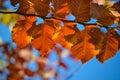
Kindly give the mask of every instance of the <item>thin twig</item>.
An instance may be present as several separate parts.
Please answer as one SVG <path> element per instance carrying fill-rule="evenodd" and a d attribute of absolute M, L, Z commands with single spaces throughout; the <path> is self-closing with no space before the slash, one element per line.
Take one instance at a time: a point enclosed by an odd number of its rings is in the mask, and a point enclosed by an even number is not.
<path fill-rule="evenodd" d="M 25 16 L 35 16 L 45 19 L 52 19 L 59 20 L 63 22 L 69 22 L 78 23 L 84 25 L 95 25 L 106 28 L 107 29 L 111 28 L 98 23 L 86 23 L 78 22 L 74 20 L 67 20 L 55 17 L 51 17 L 41 16 L 37 14 L 29 14 L 17 12 L 8 12 L 0 11 L 0 13 L 5 14 L 17 14 Z M 120 28 L 116 27 L 118 28 L 115 27 L 111 29 L 115 29 L 120 30 Z"/>
<path fill-rule="evenodd" d="M 80 71 L 81 68 L 83 64 L 80 64 L 72 73 L 73 74 L 69 74 L 71 75 L 67 76 L 65 80 L 69 80 L 79 71 Z"/>

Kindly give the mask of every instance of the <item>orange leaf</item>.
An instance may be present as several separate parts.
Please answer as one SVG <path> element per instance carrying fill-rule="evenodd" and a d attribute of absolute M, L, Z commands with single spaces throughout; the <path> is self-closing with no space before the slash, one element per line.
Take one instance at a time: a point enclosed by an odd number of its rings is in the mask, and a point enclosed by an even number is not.
<path fill-rule="evenodd" d="M 32 38 L 32 44 L 35 48 L 39 50 L 42 56 L 43 56 L 47 55 L 48 51 L 52 49 L 55 43 L 53 42 L 52 37 L 54 30 L 54 28 L 50 26 L 49 26 L 46 24 L 41 24 L 37 26 L 35 25 L 28 31 L 28 35 L 31 36 L 32 36 L 33 40 Z"/>
<path fill-rule="evenodd" d="M 107 33 L 102 43 L 103 43 L 102 46 L 101 50 L 97 56 L 97 59 L 101 62 L 103 63 L 104 61 L 114 56 L 118 50 L 119 46 L 118 48 L 119 40 L 118 41 L 119 37 L 117 33 L 113 30 L 110 29 Z"/>
<path fill-rule="evenodd" d="M 76 27 L 74 23 L 71 23 L 69 22 L 65 24 L 64 27 L 59 26 L 58 28 L 57 26 L 54 34 L 52 37 L 52 39 L 53 39 L 55 43 L 59 43 L 60 44 L 64 47 L 70 49 L 71 45 L 66 41 L 64 37 L 68 35 L 73 34 L 75 33 Z M 71 25 L 71 26 L 70 27 L 70 25 Z"/>
<path fill-rule="evenodd" d="M 79 59 L 84 63 L 91 59 L 98 54 L 99 50 L 95 48 L 95 45 L 98 44 L 99 41 L 98 39 L 103 39 L 99 37 L 102 37 L 98 35 L 97 37 L 97 33 L 93 34 L 94 36 L 94 37 L 90 35 L 92 31 L 93 31 L 93 32 L 97 30 L 97 31 L 101 31 L 96 29 L 100 29 L 93 25 L 89 25 L 91 26 L 86 26 L 85 30 L 77 32 L 77 33 L 67 36 L 66 35 L 66 40 L 70 42 L 70 43 L 74 45 L 71 47 L 71 49 L 73 57 L 77 58 L 78 59 Z M 96 41 L 97 39 L 98 41 Z"/>
<path fill-rule="evenodd" d="M 16 41 L 16 43 L 19 49 L 20 48 L 26 47 L 26 45 L 30 43 L 31 39 L 31 37 L 27 36 L 27 32 L 25 31 L 29 30 L 30 27 L 32 27 L 32 23 L 36 21 L 36 18 L 34 17 L 27 17 L 24 19 L 23 17 L 23 20 L 18 20 L 18 21 L 14 27 L 13 29 L 12 38 L 15 43 Z M 21 19 L 21 18 L 20 17 L 20 19 Z"/>

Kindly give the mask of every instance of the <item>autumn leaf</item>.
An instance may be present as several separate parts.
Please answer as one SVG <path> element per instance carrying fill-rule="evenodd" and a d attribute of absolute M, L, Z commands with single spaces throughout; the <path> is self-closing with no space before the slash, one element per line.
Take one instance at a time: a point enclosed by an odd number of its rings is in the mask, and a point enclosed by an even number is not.
<path fill-rule="evenodd" d="M 0 22 L 1 22 L 6 25 L 10 25 L 11 23 L 14 24 L 17 20 L 19 17 L 17 14 L 1 14 L 0 18 Z M 1 10 L 7 12 L 8 10 L 8 12 L 12 10 L 10 10 L 4 9 L 6 10 Z"/>
<path fill-rule="evenodd" d="M 30 9 L 28 8 L 33 7 L 37 13 L 38 14 L 41 16 L 47 16 L 47 15 L 50 11 L 50 6 L 49 5 L 51 0 L 11 0 L 11 3 L 14 7 L 18 2 L 20 5 L 20 6 L 17 10 L 17 12 L 24 13 L 25 13 Z"/>
<path fill-rule="evenodd" d="M 86 22 L 90 20 L 90 4 L 92 0 L 67 0 L 70 11 L 76 18 L 77 22 Z"/>
<path fill-rule="evenodd" d="M 30 6 L 29 0 L 11 0 L 11 4 L 14 6 L 18 3 L 20 4 L 20 6 L 17 10 L 17 12 L 24 13 L 25 13 L 29 10 Z"/>
<path fill-rule="evenodd" d="M 6 1 L 3 0 L 0 0 L 0 8 L 4 8 L 6 7 L 2 4 Z"/>
<path fill-rule="evenodd" d="M 108 27 L 115 23 L 119 22 L 119 15 L 120 17 L 119 8 L 119 2 L 113 4 L 113 2 L 111 5 L 110 1 L 106 0 L 100 1 L 102 0 L 11 0 L 11 3 L 14 7 L 17 3 L 21 4 L 16 12 L 20 14 L 20 13 L 29 14 L 35 14 L 36 16 L 34 17 L 30 16 L 25 17 L 17 22 L 17 23 L 14 27 L 12 37 L 13 41 L 17 43 L 18 48 L 22 48 L 27 46 L 30 43 L 32 43 L 33 47 L 37 49 L 41 54 L 43 57 L 48 55 L 48 52 L 52 49 L 55 44 L 60 44 L 67 49 L 72 51 L 72 55 L 77 59 L 81 60 L 84 63 L 96 56 L 96 54 L 99 61 L 103 62 L 114 55 L 119 47 L 112 48 L 111 45 L 114 44 L 113 47 L 115 44 L 120 46 L 120 40 L 118 37 L 118 35 L 116 36 L 115 32 L 110 30 L 106 34 L 102 32 L 101 33 L 100 27 L 95 26 L 98 24 L 104 27 Z M 65 17 L 70 13 L 75 16 L 76 20 L 74 21 L 65 20 L 64 21 Z M 43 18 L 44 22 L 44 23 L 37 25 L 36 24 L 36 17 L 38 17 L 38 16 Z M 85 25 L 85 29 L 80 31 L 76 26 L 76 22 L 80 23 L 84 25 Z M 98 22 L 93 25 L 89 24 L 89 23 L 85 24 L 92 18 L 95 18 Z M 46 17 L 49 13 L 49 11 L 52 15 L 52 17 Z M 112 50 L 110 55 L 109 56 L 110 51 L 108 47 Z M 110 36 L 114 35 L 114 37 Z"/>
<path fill-rule="evenodd" d="M 79 59 L 83 62 L 81 63 L 84 63 L 91 59 L 98 54 L 99 50 L 99 49 L 95 47 L 98 43 L 99 45 L 99 43 L 102 38 L 101 39 L 102 35 L 101 37 L 102 32 L 100 32 L 99 28 L 95 27 L 97 26 L 92 25 L 88 26 L 85 26 L 85 30 L 77 32 L 77 33 L 67 36 L 66 35 L 66 40 L 72 44 L 74 45 L 71 47 L 71 49 L 73 57 L 77 58 L 75 59 Z M 96 32 L 98 32 L 98 36 L 97 33 L 93 33 Z M 97 40 L 99 41 L 96 41 Z"/>
<path fill-rule="evenodd" d="M 52 36 L 54 32 L 54 28 L 50 26 L 48 26 L 48 25 L 44 23 L 45 24 L 36 25 L 32 25 L 34 26 L 30 28 L 32 29 L 29 29 L 27 33 L 28 33 L 29 36 L 32 36 L 33 40 L 32 38 L 32 44 L 36 49 L 40 51 L 41 55 L 43 56 L 47 55 L 48 51 L 52 49 L 55 44 L 52 39 Z"/>
<path fill-rule="evenodd" d="M 89 31 L 89 35 L 91 36 L 91 40 L 90 38 L 89 41 L 90 43 L 94 44 L 96 50 L 100 50 L 102 45 L 101 42 L 103 41 L 105 34 L 106 33 L 103 33 L 99 27 L 95 27 L 90 30 L 92 31 Z"/>
<path fill-rule="evenodd" d="M 72 44 L 70 44 L 66 41 L 64 37 L 71 34 L 74 34 L 76 29 L 76 24 L 70 22 L 65 24 L 64 23 L 64 27 L 59 26 L 57 27 L 56 28 L 54 35 L 52 36 L 52 40 L 53 39 L 55 43 L 59 43 L 60 44 L 64 47 L 68 49 L 70 49 L 71 45 Z"/>
<path fill-rule="evenodd" d="M 25 18 L 20 18 L 20 20 L 18 20 L 18 21 L 14 27 L 13 29 L 12 38 L 14 42 L 16 42 L 17 45 L 19 49 L 20 48 L 26 47 L 26 45 L 30 43 L 31 39 L 31 37 L 27 35 L 27 34 L 26 30 L 27 32 L 30 28 L 30 26 L 31 28 L 34 21 L 35 23 L 36 19 L 35 17 L 27 17 Z"/>
<path fill-rule="evenodd" d="M 119 4 L 120 6 L 120 1 L 116 3 L 111 7 L 116 8 L 114 9 L 120 13 L 120 8 Z"/>
<path fill-rule="evenodd" d="M 116 18 L 112 13 L 111 13 L 109 9 L 102 5 L 94 4 L 96 3 L 91 3 L 91 10 L 90 11 L 91 17 L 95 18 L 99 21 L 97 22 L 105 26 L 109 26 L 115 23 L 116 21 L 115 22 Z"/>
<path fill-rule="evenodd" d="M 68 9 L 68 5 L 66 0 L 52 0 L 53 6 L 54 6 L 53 13 L 54 11 L 54 16 L 57 17 L 65 19 L 65 16 L 68 15 L 69 11 Z"/>
<path fill-rule="evenodd" d="M 110 10 L 113 15 L 117 17 L 120 17 L 120 8 L 119 4 L 120 6 L 120 1 L 118 2 L 113 4 L 112 7 L 114 9 Z"/>
<path fill-rule="evenodd" d="M 37 14 L 39 14 L 41 16 L 47 16 L 47 15 L 50 11 L 50 6 L 49 5 L 51 0 L 31 0 L 28 2 L 30 2 L 35 10 L 36 10 Z"/>
<path fill-rule="evenodd" d="M 101 62 L 103 63 L 104 61 L 114 56 L 118 50 L 119 49 L 118 44 L 118 40 L 119 36 L 118 35 L 115 31 L 110 29 L 106 34 L 106 35 L 102 43 L 102 47 L 98 55 L 97 54 L 97 59 Z"/>
<path fill-rule="evenodd" d="M 45 19 L 45 24 L 49 24 L 47 25 L 51 26 L 55 28 L 61 25 L 62 23 L 63 25 L 63 22 L 59 20 L 53 19 Z"/>
<path fill-rule="evenodd" d="M 97 3 L 99 5 L 103 5 L 104 6 L 108 5 L 110 1 L 108 0 L 92 0 L 93 3 Z"/>
<path fill-rule="evenodd" d="M 17 79 L 18 80 L 22 80 L 24 76 L 25 75 L 21 75 L 19 72 L 19 71 L 23 71 L 22 68 L 19 67 L 17 63 L 16 64 L 12 64 L 10 63 L 7 67 L 8 71 L 9 69 L 9 74 L 10 74 L 7 79 L 9 80 L 13 80 Z"/>

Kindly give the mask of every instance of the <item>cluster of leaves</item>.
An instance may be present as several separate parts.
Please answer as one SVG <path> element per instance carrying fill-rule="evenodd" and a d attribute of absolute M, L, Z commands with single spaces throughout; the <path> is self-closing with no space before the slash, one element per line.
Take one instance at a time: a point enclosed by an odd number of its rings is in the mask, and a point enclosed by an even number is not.
<path fill-rule="evenodd" d="M 2 15 L 1 21 L 5 24 L 9 24 L 13 19 L 13 18 L 18 19 L 18 21 L 17 22 L 14 26 L 12 32 L 12 39 L 17 45 L 17 49 L 11 48 L 11 52 L 7 48 L 9 44 L 1 44 L 2 49 L 3 47 L 3 52 L 7 57 L 8 62 L 9 64 L 8 65 L 4 65 L 9 72 L 8 76 L 8 80 L 12 80 L 17 79 L 21 80 L 26 76 L 33 76 L 37 74 L 41 75 L 42 79 L 45 80 L 51 78 L 51 76 L 55 78 L 58 78 L 58 71 L 53 68 L 56 64 L 56 63 L 52 65 L 52 64 L 46 69 L 46 65 L 48 66 L 48 59 L 51 53 L 50 51 L 54 48 L 56 52 L 58 57 L 57 64 L 58 66 L 62 66 L 63 68 L 68 69 L 68 67 L 63 61 L 62 63 L 62 58 L 67 55 L 68 56 L 65 52 L 61 57 L 62 49 L 61 47 L 53 47 L 57 44 L 59 44 L 66 48 L 72 52 L 72 55 L 68 55 L 73 57 L 76 59 L 81 60 L 83 64 L 84 63 L 96 56 L 99 61 L 102 62 L 114 56 L 116 53 L 120 48 L 120 37 L 119 33 L 120 29 L 120 1 L 116 2 L 112 2 L 108 0 L 10 0 L 12 5 L 15 6 L 18 4 L 20 5 L 17 10 L 16 12 L 0 11 L 0 13 L 6 13 Z M 38 70 L 33 71 L 27 68 L 26 69 L 26 64 L 28 64 L 32 60 L 32 51 L 33 47 L 35 47 L 34 48 L 38 50 L 40 54 L 39 58 L 34 59 L 34 60 L 38 65 Z M 37 17 L 38 17 L 42 18 L 44 22 L 40 24 L 36 24 L 37 22 Z M 67 15 L 71 15 L 75 16 L 75 20 L 71 20 L 67 19 Z M 93 18 L 97 20 L 97 22 L 93 24 L 92 23 L 88 23 L 91 19 L 92 18 Z M 80 30 L 76 24 L 80 24 L 84 26 L 84 30 Z M 4 7 L 3 4 L 4 0 L 0 0 L 0 8 Z M 18 17 L 18 15 L 12 15 L 13 17 L 10 16 L 11 13 L 19 14 L 19 20 Z M 117 27 L 112 27 L 110 26 L 114 24 L 118 24 Z M 7 20 L 7 22 L 5 18 L 6 14 L 7 15 L 9 16 Z M 106 28 L 106 32 L 101 30 L 103 29 L 101 28 Z M 33 46 L 32 48 L 30 44 Z"/>
<path fill-rule="evenodd" d="M 116 31 L 119 30 L 119 25 L 115 28 L 111 28 L 110 25 L 117 23 L 119 24 L 120 18 L 119 10 L 120 6 L 119 5 L 120 1 L 115 3 L 107 0 L 73 0 L 75 1 L 69 0 L 33 0 L 11 0 L 11 3 L 14 7 L 19 2 L 20 6 L 16 12 L 16 13 L 23 14 L 28 14 L 28 16 L 22 17 L 20 17 L 20 18 L 14 27 L 12 37 L 14 42 L 16 42 L 18 46 L 18 48 L 21 48 L 26 47 L 27 44 L 32 43 L 32 44 L 36 49 L 40 51 L 41 55 L 43 57 L 48 55 L 48 51 L 52 49 L 55 44 L 58 43 L 62 45 L 64 47 L 72 51 L 72 55 L 77 59 L 81 60 L 84 63 L 91 59 L 95 56 L 97 55 L 97 59 L 101 62 L 103 62 L 108 59 L 115 55 L 118 50 L 119 50 L 120 46 L 120 38 Z M 44 19 L 44 23 L 37 25 L 36 24 L 36 16 L 38 16 Z M 71 14 L 75 16 L 76 17 L 75 21 L 71 21 L 66 19 L 67 14 L 68 15 Z M 98 19 L 96 24 L 87 24 L 87 22 L 92 18 Z M 80 23 L 84 25 L 85 30 L 79 30 L 76 25 L 76 23 Z M 106 28 L 107 32 L 105 33 L 100 30 L 102 26 Z M 45 17 L 49 14 L 50 17 Z M 60 25 L 63 24 L 65 25 Z"/>
<path fill-rule="evenodd" d="M 0 48 L 4 48 L 3 49 L 1 52 L 2 55 L 3 53 L 6 57 L 6 60 L 2 60 L 0 57 L 0 63 L 1 63 L 0 70 L 0 74 L 4 73 L 5 76 L 5 69 L 6 71 L 6 77 L 0 77 L 0 79 L 7 80 L 5 79 L 10 80 L 14 80 L 19 79 L 17 80 L 29 79 L 33 77 L 34 77 L 36 78 L 32 78 L 36 80 L 36 79 L 43 80 L 47 80 L 51 79 L 51 78 L 56 80 L 62 78 L 62 79 L 65 78 L 67 80 L 72 76 L 68 74 L 64 74 L 64 73 L 61 75 L 59 72 L 59 70 L 63 70 L 67 72 L 68 71 L 71 69 L 66 63 L 64 60 L 66 58 L 71 58 L 71 62 L 72 60 L 75 64 L 77 62 L 75 61 L 74 60 L 71 56 L 69 52 L 61 47 L 56 45 L 53 50 L 54 51 L 54 55 L 57 55 L 55 56 L 59 58 L 56 58 L 54 62 L 51 62 L 50 57 L 52 57 L 52 52 L 49 52 L 49 55 L 43 58 L 39 56 L 37 56 L 34 54 L 33 53 L 33 47 L 30 45 L 25 48 L 21 49 L 16 49 L 11 46 L 9 45 L 11 44 L 2 44 L 1 43 Z M 32 65 L 36 65 L 36 69 L 34 66 L 34 69 L 29 67 Z M 37 75 L 39 76 L 37 79 Z M 62 76 L 63 74 L 65 76 Z M 2 57 L 4 56 L 0 56 L 1 57 Z"/>
<path fill-rule="evenodd" d="M 44 57 L 48 55 L 48 51 L 50 51 L 56 43 L 60 44 L 64 47 L 72 51 L 72 55 L 76 58 L 81 60 L 84 64 L 86 62 L 95 56 L 97 56 L 97 59 L 101 62 L 103 62 L 108 59 L 115 55 L 118 50 L 119 50 L 120 46 L 120 37 L 117 32 L 120 28 L 120 12 L 120 1 L 116 2 L 112 2 L 108 0 L 61 0 L 11 0 L 11 4 L 14 6 L 19 3 L 20 5 L 16 12 L 14 13 L 23 15 L 25 16 L 20 17 L 13 29 L 12 33 L 12 37 L 13 41 L 17 43 L 18 48 L 24 48 L 30 43 L 40 52 L 42 57 Z M 37 16 L 43 18 L 44 22 L 44 23 L 37 25 L 36 22 L 36 18 Z M 72 21 L 66 19 L 67 14 L 68 15 L 70 14 L 74 15 L 76 19 Z M 76 25 L 76 23 L 80 23 L 84 25 L 85 30 L 79 30 Z M 94 18 L 98 21 L 94 24 L 90 24 L 86 23 L 92 18 Z M 105 27 L 108 31 L 106 33 L 101 31 L 101 27 Z M 112 28 L 109 26 L 116 23 L 118 23 L 118 27 Z M 49 17 L 46 16 L 49 14 Z"/>

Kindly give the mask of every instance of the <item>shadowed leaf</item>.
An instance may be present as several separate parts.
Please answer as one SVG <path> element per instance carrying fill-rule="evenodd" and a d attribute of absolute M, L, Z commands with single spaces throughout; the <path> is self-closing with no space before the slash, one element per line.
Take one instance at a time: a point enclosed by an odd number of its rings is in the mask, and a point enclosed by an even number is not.
<path fill-rule="evenodd" d="M 63 18 L 64 19 L 67 14 L 68 16 L 69 10 L 68 9 L 68 5 L 66 0 L 52 0 L 54 8 L 53 10 L 54 12 L 54 16 L 61 18 Z"/>
<path fill-rule="evenodd" d="M 40 16 L 47 16 L 47 15 L 50 11 L 50 6 L 49 5 L 51 0 L 30 0 L 30 2 L 31 2 L 33 7 Z"/>
<path fill-rule="evenodd" d="M 96 3 L 91 3 L 91 13 L 90 11 L 91 17 L 98 19 L 97 20 L 99 21 L 97 22 L 105 26 L 109 26 L 115 23 L 116 18 L 109 10 L 109 9 L 102 5 L 94 4 Z"/>
<path fill-rule="evenodd" d="M 90 4 L 92 0 L 67 0 L 70 11 L 76 18 L 77 21 L 80 22 L 86 22 L 90 20 Z"/>

